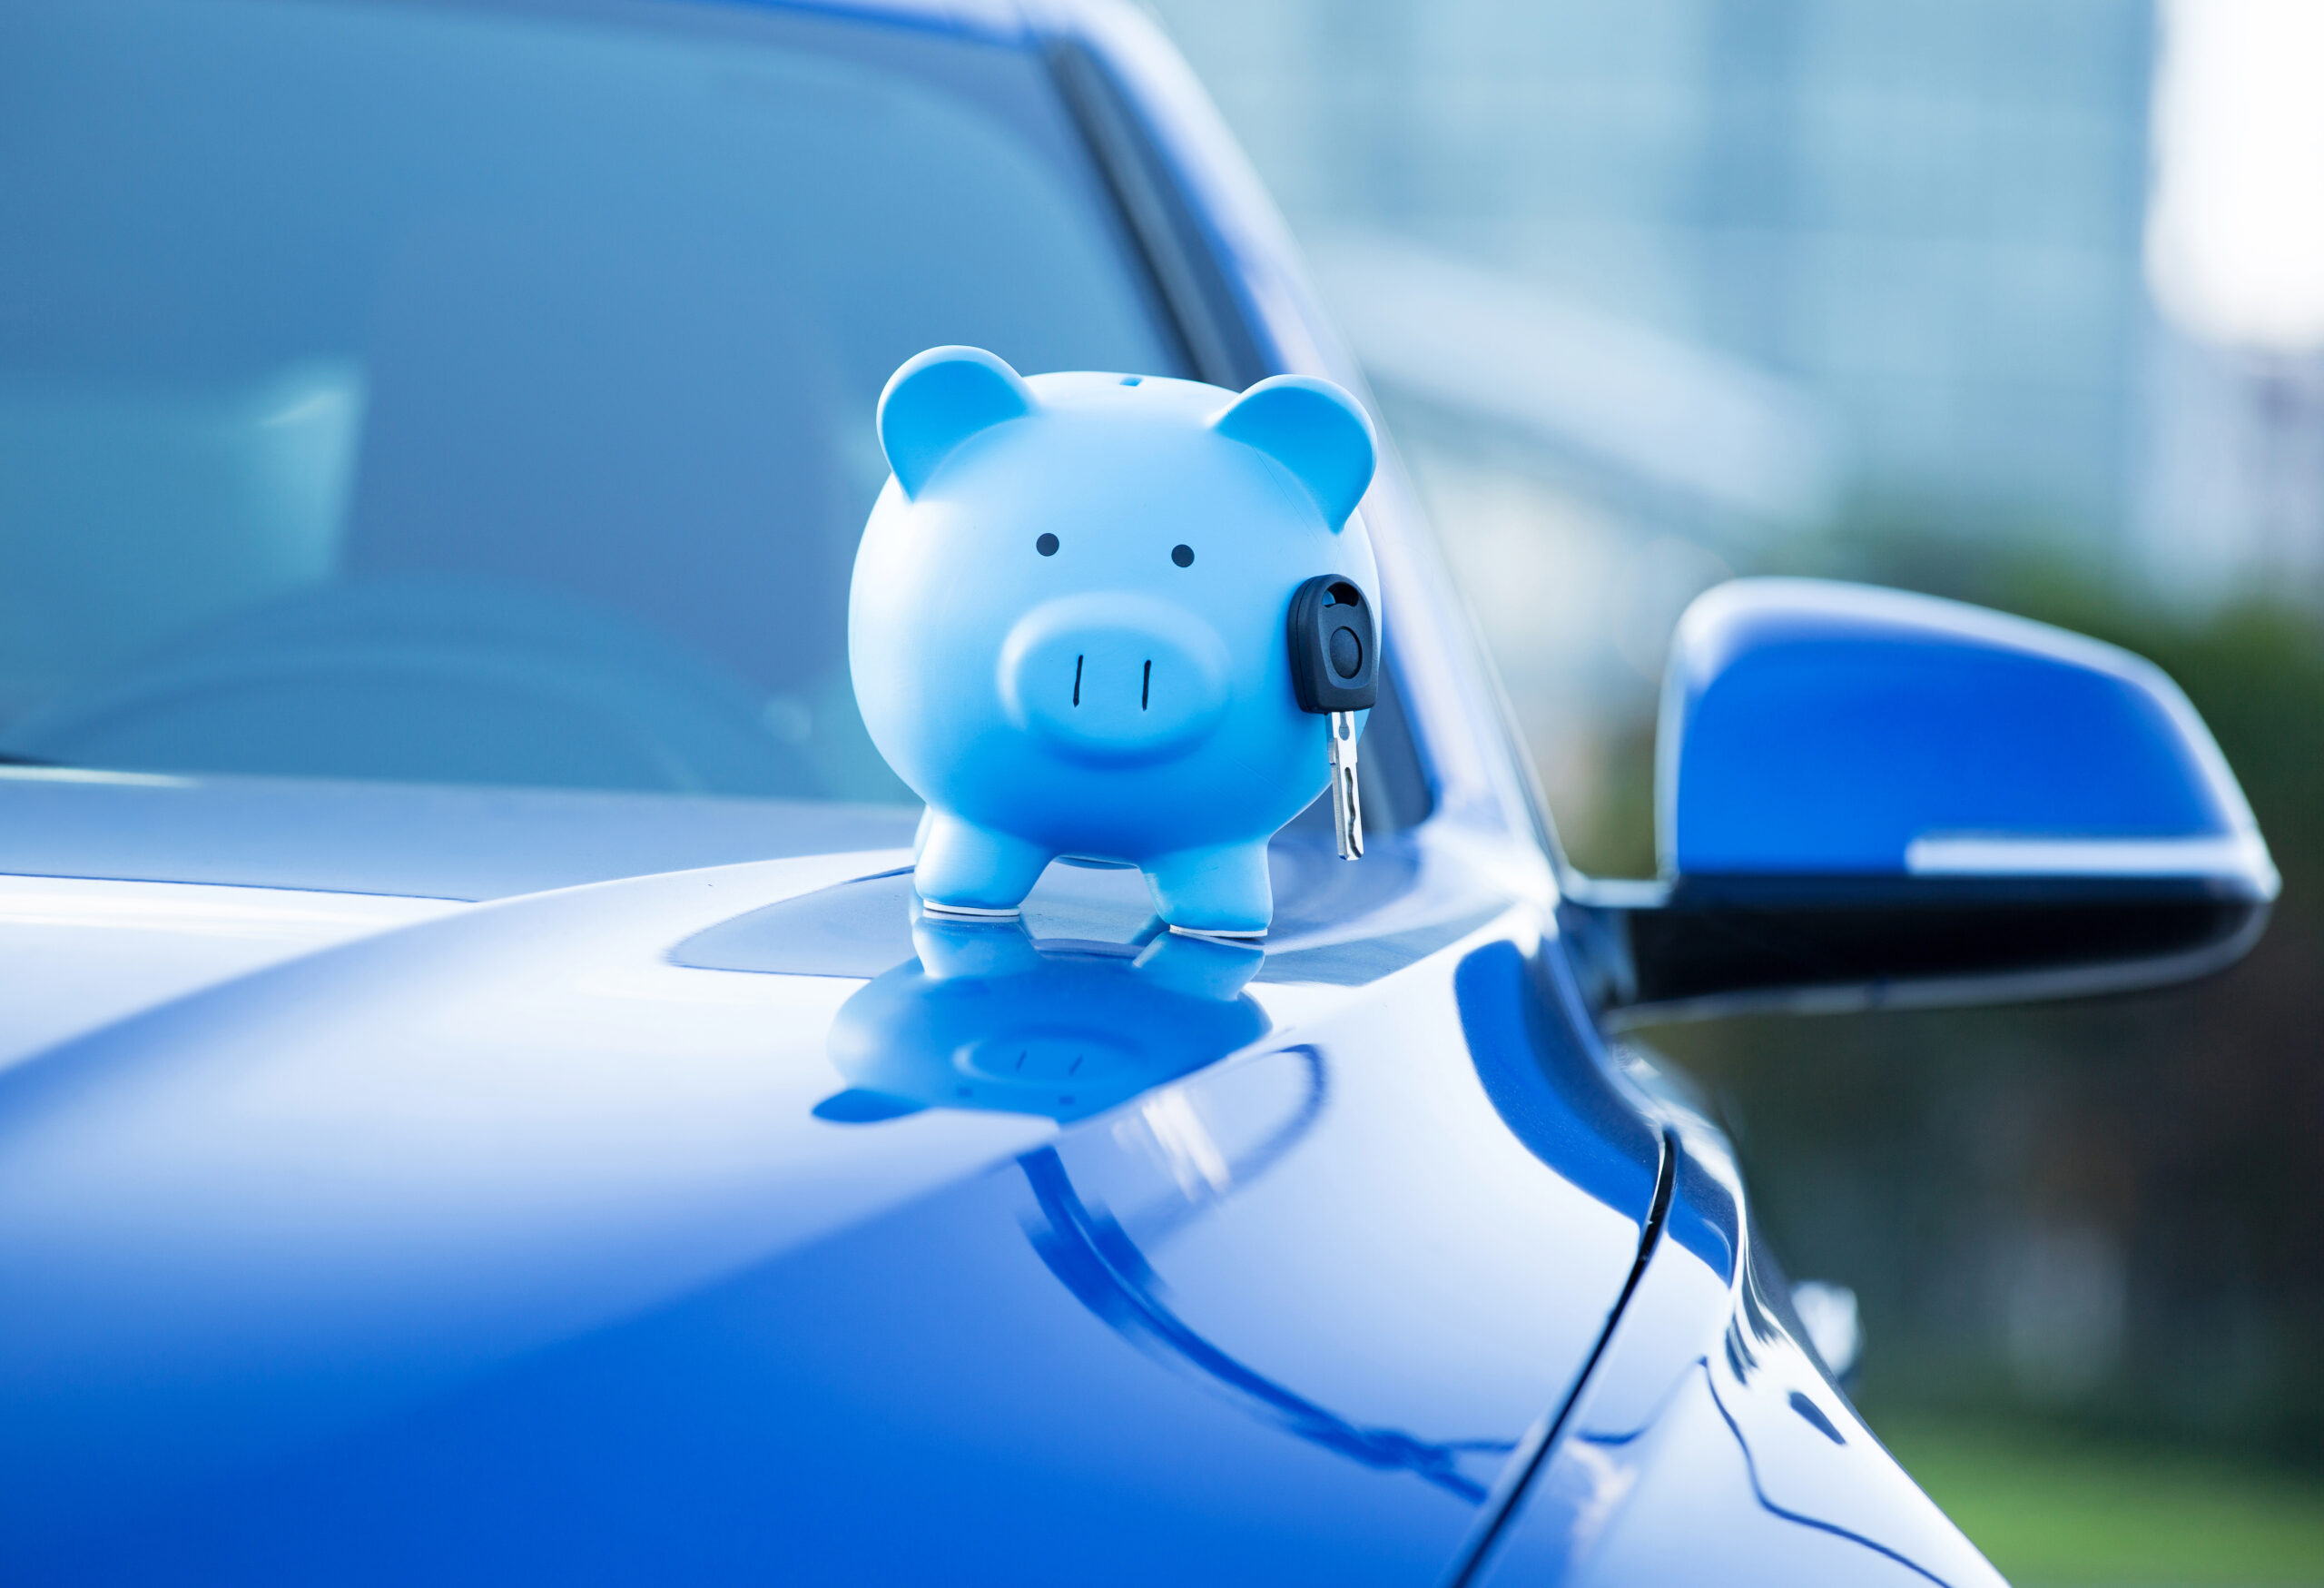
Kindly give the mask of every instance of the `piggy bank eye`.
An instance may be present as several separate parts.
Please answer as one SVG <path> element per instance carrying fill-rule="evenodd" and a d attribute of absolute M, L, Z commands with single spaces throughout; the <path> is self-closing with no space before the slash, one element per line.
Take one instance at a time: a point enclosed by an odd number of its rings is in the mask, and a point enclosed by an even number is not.
<path fill-rule="evenodd" d="M 1181 568 L 1190 567 L 1195 558 L 1194 551 L 1188 545 L 1179 544 L 1171 550 L 1171 561 Z"/>
<path fill-rule="evenodd" d="M 1044 557 L 1054 556 L 1059 548 L 1059 542 L 1058 537 L 1052 533 L 1044 533 L 1036 539 L 1036 550 Z"/>

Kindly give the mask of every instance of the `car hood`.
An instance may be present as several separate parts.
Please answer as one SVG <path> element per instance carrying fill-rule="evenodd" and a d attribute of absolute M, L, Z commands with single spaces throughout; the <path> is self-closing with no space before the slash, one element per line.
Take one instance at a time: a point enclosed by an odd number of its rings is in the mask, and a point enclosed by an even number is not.
<path fill-rule="evenodd" d="M 106 800 L 133 809 L 141 877 L 12 878 L 0 885 L 0 933 L 46 956 L 9 998 L 0 1099 L 0 1552 L 21 1579 L 134 1580 L 163 1561 L 187 1580 L 505 1580 L 511 1575 L 978 1574 L 1072 1578 L 1092 1550 L 1133 1550 L 1118 1580 L 1327 1571 L 1344 1581 L 1423 1582 L 1453 1555 L 1521 1441 L 1574 1381 L 1633 1263 L 1651 1169 L 1592 1145 L 1581 1123 L 1512 1134 L 1507 1089 L 1478 1070 L 1472 966 L 1483 946 L 1538 942 L 1539 920 L 1456 843 L 1388 837 L 1360 867 L 1294 836 L 1275 855 L 1284 906 L 1267 953 L 1153 934 L 1136 873 L 1053 868 L 1019 931 L 915 921 L 901 846 L 832 846 L 879 816 L 804 810 L 756 858 L 483 896 L 482 872 L 588 873 L 588 845 L 518 838 L 461 880 L 416 839 L 389 859 L 295 838 L 239 867 L 219 857 L 252 803 L 315 828 L 356 804 L 412 829 L 491 824 L 489 793 L 464 824 L 454 794 L 322 787 L 101 784 L 82 806 L 54 780 L 37 785 L 103 851 Z M 593 817 L 628 849 L 596 866 L 737 842 L 755 811 L 675 833 L 701 802 Z M 389 863 L 459 899 L 330 891 Z M 171 853 L 170 795 L 187 795 L 183 860 Z"/>

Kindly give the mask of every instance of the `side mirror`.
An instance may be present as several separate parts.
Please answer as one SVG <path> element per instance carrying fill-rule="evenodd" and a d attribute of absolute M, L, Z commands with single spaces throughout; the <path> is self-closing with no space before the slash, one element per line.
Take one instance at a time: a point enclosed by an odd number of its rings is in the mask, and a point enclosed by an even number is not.
<path fill-rule="evenodd" d="M 2154 666 L 2117 648 L 2052 627 L 1945 600 L 1815 579 L 1747 579 L 1706 593 L 1681 618 L 1666 677 L 1658 742 L 1659 883 L 1577 884 L 1569 918 L 1609 1003 L 1667 1015 L 1743 1007 L 1837 1008 L 2053 997 L 2155 984 L 2201 975 L 2240 958 L 2262 930 L 2279 880 L 2246 801 L 2213 741 L 2182 693 Z"/>

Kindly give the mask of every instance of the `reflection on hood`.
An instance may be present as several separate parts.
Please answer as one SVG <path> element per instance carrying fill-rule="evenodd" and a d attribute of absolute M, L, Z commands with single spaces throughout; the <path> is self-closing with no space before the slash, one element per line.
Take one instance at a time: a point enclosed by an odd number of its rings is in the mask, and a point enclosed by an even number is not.
<path fill-rule="evenodd" d="M 1071 1123 L 1221 1058 L 1265 1034 L 1268 1017 L 1243 990 L 1265 958 L 1258 948 L 1160 932 L 1139 945 L 1032 938 L 1019 922 L 947 921 L 921 914 L 911 924 L 918 957 L 879 975 L 846 1001 L 831 1028 L 829 1056 L 852 1086 L 817 1105 L 820 1118 L 865 1123 L 938 1107 L 1036 1114 Z"/>

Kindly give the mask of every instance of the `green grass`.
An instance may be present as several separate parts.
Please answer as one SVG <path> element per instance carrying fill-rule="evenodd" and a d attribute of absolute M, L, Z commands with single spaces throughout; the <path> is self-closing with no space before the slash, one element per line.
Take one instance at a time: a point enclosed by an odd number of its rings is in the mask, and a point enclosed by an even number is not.
<path fill-rule="evenodd" d="M 2042 1432 L 1900 1416 L 1877 1420 L 1876 1430 L 1902 1463 L 2004 1573 L 2022 1588 L 2077 1584 L 2260 1585 L 2324 1583 L 2324 1476 L 2273 1472 L 2203 1455 L 2094 1443 Z"/>

